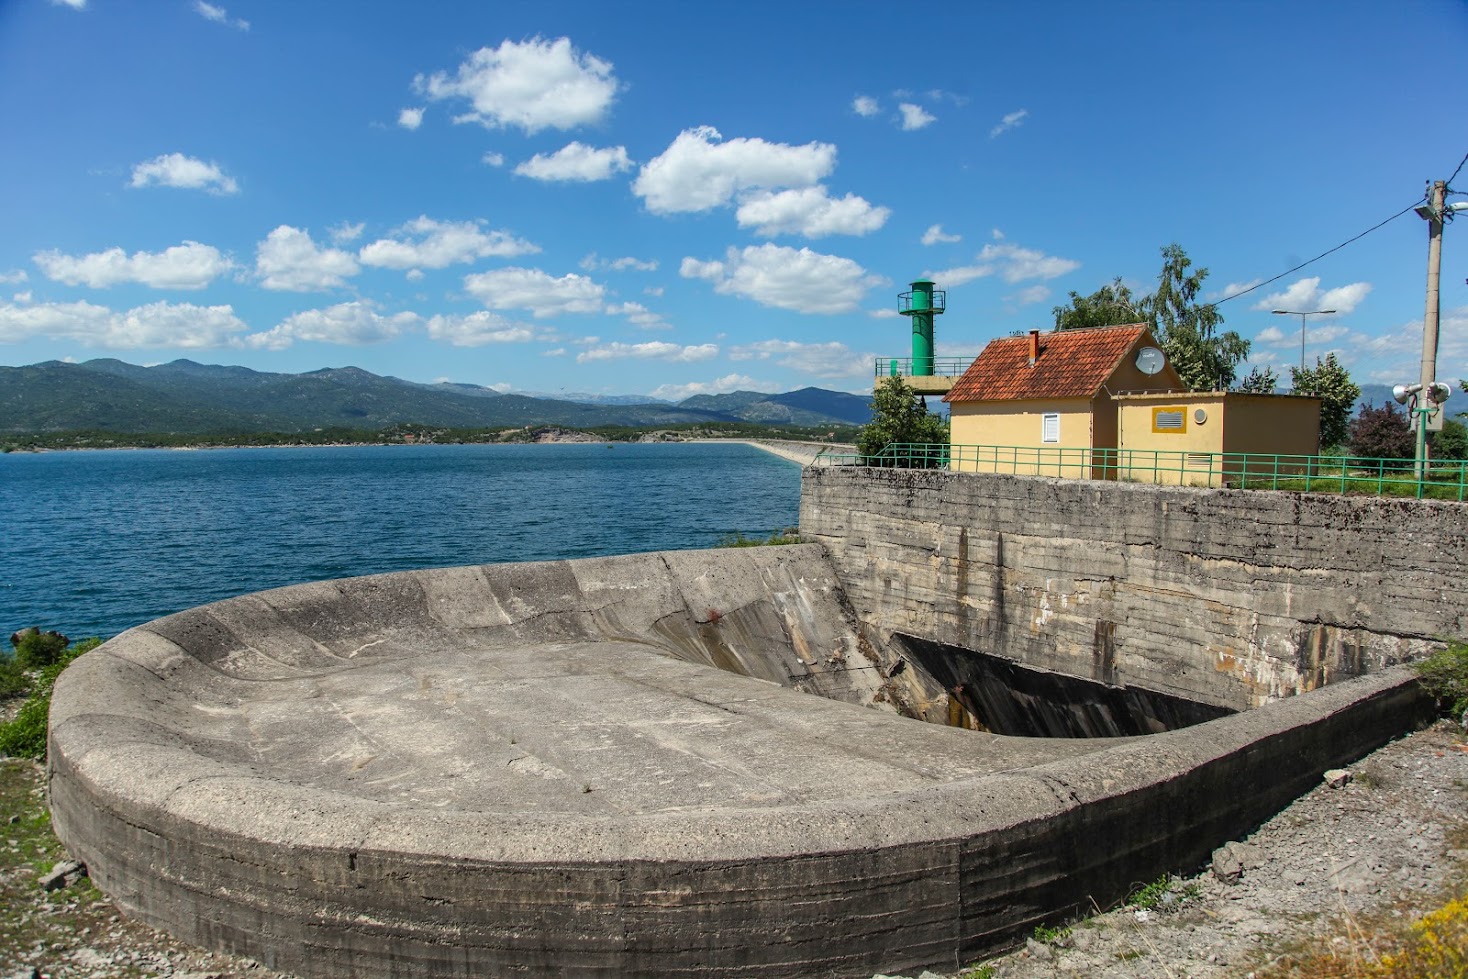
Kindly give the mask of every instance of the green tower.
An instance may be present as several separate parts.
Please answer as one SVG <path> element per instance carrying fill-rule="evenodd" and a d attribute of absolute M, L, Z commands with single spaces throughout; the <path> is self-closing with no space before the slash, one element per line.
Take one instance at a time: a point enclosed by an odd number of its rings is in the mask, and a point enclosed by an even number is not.
<path fill-rule="evenodd" d="M 946 291 L 934 289 L 934 281 L 921 279 L 911 282 L 911 291 L 899 295 L 899 313 L 911 317 L 912 341 L 911 376 L 920 377 L 934 376 L 934 316 L 945 312 Z"/>

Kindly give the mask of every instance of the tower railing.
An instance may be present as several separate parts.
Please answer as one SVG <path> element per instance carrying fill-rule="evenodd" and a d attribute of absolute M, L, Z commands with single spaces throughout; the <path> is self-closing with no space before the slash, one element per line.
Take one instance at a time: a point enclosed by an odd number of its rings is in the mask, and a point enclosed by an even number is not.
<path fill-rule="evenodd" d="M 912 291 L 899 294 L 899 314 L 905 314 L 915 312 L 931 311 L 937 313 L 943 312 L 946 307 L 946 290 L 934 290 L 930 293 L 919 291 Z M 913 298 L 915 296 L 931 296 L 931 303 L 927 306 L 913 306 Z"/>
<path fill-rule="evenodd" d="M 876 357 L 874 375 L 878 377 L 901 376 L 961 376 L 972 362 L 972 358 L 917 358 L 916 361 L 931 361 L 931 369 L 926 375 L 921 375 L 914 369 L 915 359 L 910 357 Z M 929 364 L 918 362 L 917 367 L 925 367 Z"/>

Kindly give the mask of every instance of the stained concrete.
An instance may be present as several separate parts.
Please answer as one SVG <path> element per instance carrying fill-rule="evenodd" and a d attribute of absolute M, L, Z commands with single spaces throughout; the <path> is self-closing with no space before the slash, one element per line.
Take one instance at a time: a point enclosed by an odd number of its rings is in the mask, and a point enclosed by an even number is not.
<path fill-rule="evenodd" d="M 49 764 L 53 818 L 59 836 L 123 910 L 195 943 L 251 955 L 272 967 L 318 976 L 638 975 L 659 976 L 859 976 L 959 964 L 1077 906 L 1119 898 L 1135 881 L 1203 862 L 1214 847 L 1267 817 L 1334 768 L 1407 728 L 1427 706 L 1404 670 L 1388 670 L 1245 713 L 1150 737 L 1079 741 L 1010 738 L 922 723 L 895 711 L 928 712 L 942 690 L 855 613 L 823 548 L 807 545 L 413 572 L 282 588 L 194 609 L 132 629 L 79 660 L 59 680 L 53 699 Z"/>

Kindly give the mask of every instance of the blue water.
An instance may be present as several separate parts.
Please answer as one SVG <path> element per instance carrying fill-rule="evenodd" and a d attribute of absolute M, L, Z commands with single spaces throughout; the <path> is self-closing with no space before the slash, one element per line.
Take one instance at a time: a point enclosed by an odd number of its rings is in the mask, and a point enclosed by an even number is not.
<path fill-rule="evenodd" d="M 259 449 L 104 451 L 0 454 L 0 637 L 29 624 L 58 630 L 72 637 L 109 636 L 158 616 L 233 595 L 299 582 L 408 569 L 707 547 L 731 533 L 764 534 L 797 523 L 800 467 L 748 446 L 711 444 L 512 445 L 508 446 L 397 446 Z"/>

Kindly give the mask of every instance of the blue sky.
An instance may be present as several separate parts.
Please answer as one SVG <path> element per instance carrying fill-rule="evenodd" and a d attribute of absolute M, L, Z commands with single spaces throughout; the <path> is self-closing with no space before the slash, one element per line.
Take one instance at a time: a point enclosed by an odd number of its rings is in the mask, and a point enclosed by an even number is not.
<path fill-rule="evenodd" d="M 911 279 L 932 274 L 949 299 L 936 331 L 938 356 L 972 356 L 991 338 L 1054 324 L 1050 307 L 1120 276 L 1140 293 L 1155 283 L 1161 246 L 1176 240 L 1209 274 L 1211 300 L 1278 274 L 1408 207 L 1468 153 L 1461 55 L 1468 37 L 1468 5 L 1458 2 L 946 4 L 914 9 L 878 2 L 408 3 L 243 0 L 0 0 L 0 364 L 112 356 L 138 364 L 188 359 L 288 372 L 351 365 L 416 381 L 452 380 L 534 392 L 650 393 L 669 398 L 728 390 L 869 389 L 875 355 L 907 355 L 910 339 L 896 301 Z M 1410 212 L 1325 260 L 1221 306 L 1227 326 L 1254 342 L 1253 362 L 1285 369 L 1300 358 L 1300 322 L 1270 309 L 1338 309 L 1309 323 L 1308 358 L 1335 350 L 1360 381 L 1415 381 L 1424 304 L 1427 224 Z M 1468 374 L 1468 220 L 1444 233 L 1440 377 Z"/>

